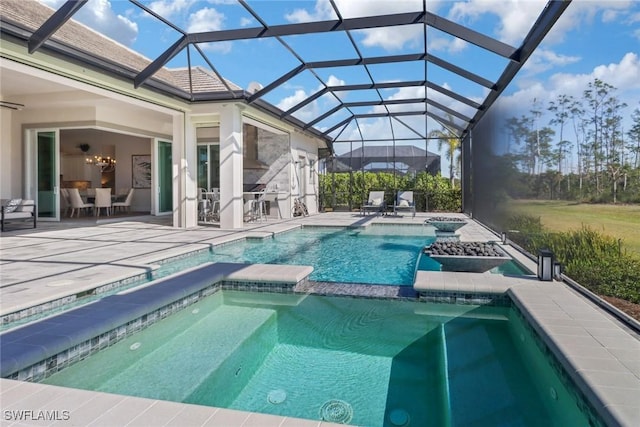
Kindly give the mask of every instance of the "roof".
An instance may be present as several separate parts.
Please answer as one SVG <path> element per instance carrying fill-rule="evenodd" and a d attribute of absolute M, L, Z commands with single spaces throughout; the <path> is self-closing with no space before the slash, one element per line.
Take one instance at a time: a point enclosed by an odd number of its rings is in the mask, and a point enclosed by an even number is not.
<path fill-rule="evenodd" d="M 80 49 L 94 56 L 102 58 L 114 64 L 119 64 L 139 73 L 151 64 L 151 60 L 115 41 L 74 20 L 69 20 L 52 35 L 52 39 L 69 46 Z M 162 67 L 153 77 L 187 92 L 227 92 L 228 90 L 216 74 L 199 66 L 191 68 L 191 86 L 189 79 L 189 73 L 187 68 L 172 68 Z M 37 1 L 29 0 L 1 0 L 0 5 L 0 16 L 3 24 L 9 22 L 33 31 L 37 30 L 54 14 L 55 10 Z M 225 79 L 230 89 L 235 90 L 242 90 L 239 86 Z"/>
<path fill-rule="evenodd" d="M 354 150 L 344 154 L 337 156 L 338 158 L 357 157 L 384 159 L 394 158 L 398 159 L 405 158 L 441 157 L 436 153 L 426 151 L 416 146 L 410 145 L 382 146 L 368 146 L 357 148 Z"/>

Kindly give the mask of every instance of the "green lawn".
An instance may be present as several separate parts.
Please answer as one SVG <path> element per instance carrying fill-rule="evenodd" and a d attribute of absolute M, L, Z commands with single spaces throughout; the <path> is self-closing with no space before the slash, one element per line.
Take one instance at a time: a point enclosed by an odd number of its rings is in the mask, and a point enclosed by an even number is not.
<path fill-rule="evenodd" d="M 640 205 L 584 204 L 578 204 L 574 202 L 560 201 L 514 200 L 509 203 L 513 209 L 513 213 L 530 215 L 536 217 L 540 217 L 545 228 L 552 231 L 563 231 L 580 228 L 584 224 L 607 235 L 622 239 L 624 248 L 640 255 Z"/>

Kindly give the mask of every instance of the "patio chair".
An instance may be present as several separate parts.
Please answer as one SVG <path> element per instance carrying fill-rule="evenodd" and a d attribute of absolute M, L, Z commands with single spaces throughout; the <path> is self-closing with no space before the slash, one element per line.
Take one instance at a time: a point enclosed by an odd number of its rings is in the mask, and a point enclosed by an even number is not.
<path fill-rule="evenodd" d="M 415 209 L 415 205 L 414 200 L 413 191 L 400 191 L 397 193 L 397 197 L 393 207 L 394 211 L 394 215 L 401 211 L 412 211 L 412 217 L 415 217 L 416 212 Z"/>
<path fill-rule="evenodd" d="M 370 191 L 369 196 L 367 203 L 363 204 L 361 208 L 361 214 L 365 215 L 369 212 L 383 213 L 385 208 L 384 195 L 385 197 L 384 191 Z"/>
<path fill-rule="evenodd" d="M 71 212 L 70 217 L 74 217 L 73 216 L 77 209 L 77 217 L 79 217 L 80 209 L 94 208 L 94 203 L 86 203 L 83 201 L 77 188 L 70 188 L 67 189 L 69 196 L 71 204 Z"/>
<path fill-rule="evenodd" d="M 120 202 L 121 201 L 113 202 L 111 206 L 113 208 L 111 209 L 122 208 L 128 212 L 130 211 L 130 208 L 134 192 L 134 188 L 130 188 L 129 191 L 126 196 L 125 200 Z"/>
<path fill-rule="evenodd" d="M 104 208 L 107 216 L 110 216 L 111 206 L 112 208 L 111 193 L 111 188 L 95 188 L 95 215 L 99 216 L 101 208 Z"/>

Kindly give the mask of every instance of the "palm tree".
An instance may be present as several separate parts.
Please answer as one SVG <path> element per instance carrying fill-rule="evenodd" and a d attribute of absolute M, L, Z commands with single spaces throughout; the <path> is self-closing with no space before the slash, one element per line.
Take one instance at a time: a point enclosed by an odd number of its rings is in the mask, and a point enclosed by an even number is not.
<path fill-rule="evenodd" d="M 441 150 L 446 143 L 447 156 L 449 157 L 449 168 L 450 182 L 452 189 L 454 186 L 454 171 L 459 163 L 460 161 L 460 154 L 459 152 L 461 147 L 460 143 L 460 139 L 456 133 L 441 123 L 442 129 L 440 130 L 433 130 L 429 132 L 428 137 L 438 139 L 438 150 Z M 453 121 L 453 117 L 449 114 L 448 117 L 449 121 Z M 458 154 L 456 159 L 456 153 Z"/>

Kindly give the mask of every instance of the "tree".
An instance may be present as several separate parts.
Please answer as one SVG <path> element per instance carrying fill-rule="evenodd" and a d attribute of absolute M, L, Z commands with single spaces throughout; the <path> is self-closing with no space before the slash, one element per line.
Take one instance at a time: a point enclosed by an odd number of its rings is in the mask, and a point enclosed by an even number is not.
<path fill-rule="evenodd" d="M 593 126 L 588 135 L 591 142 L 589 146 L 593 160 L 597 194 L 601 193 L 600 182 L 600 171 L 602 167 L 603 159 L 604 155 L 603 150 L 602 131 L 603 125 L 603 115 L 604 105 L 609 95 L 615 88 L 599 79 L 596 79 L 588 84 L 588 89 L 583 92 L 584 99 L 586 100 L 590 108 L 587 114 L 590 122 Z"/>
<path fill-rule="evenodd" d="M 554 117 L 550 120 L 550 125 L 555 125 L 559 126 L 559 140 L 556 145 L 557 149 L 558 170 L 560 178 L 562 181 L 563 163 L 564 162 L 571 157 L 571 142 L 563 138 L 564 134 L 564 127 L 570 115 L 572 106 L 575 101 L 573 97 L 569 95 L 562 94 L 557 96 L 556 101 L 551 101 L 548 110 L 554 113 Z M 567 178 L 567 189 L 570 190 L 570 180 Z M 567 171 L 569 168 L 567 164 Z"/>
<path fill-rule="evenodd" d="M 633 124 L 631 128 L 627 133 L 627 134 L 631 140 L 628 147 L 629 151 L 633 153 L 635 157 L 633 164 L 633 168 L 636 168 L 640 167 L 640 109 L 636 108 L 632 115 Z"/>
<path fill-rule="evenodd" d="M 460 156 L 459 152 L 461 148 L 460 139 L 456 133 L 441 123 L 442 129 L 440 130 L 432 130 L 428 135 L 429 138 L 434 138 L 438 140 L 438 150 L 441 150 L 446 144 L 446 152 L 449 159 L 449 172 L 451 188 L 453 188 L 455 183 L 455 170 L 459 170 Z M 453 121 L 453 117 L 449 114 L 448 117 L 449 121 Z"/>

